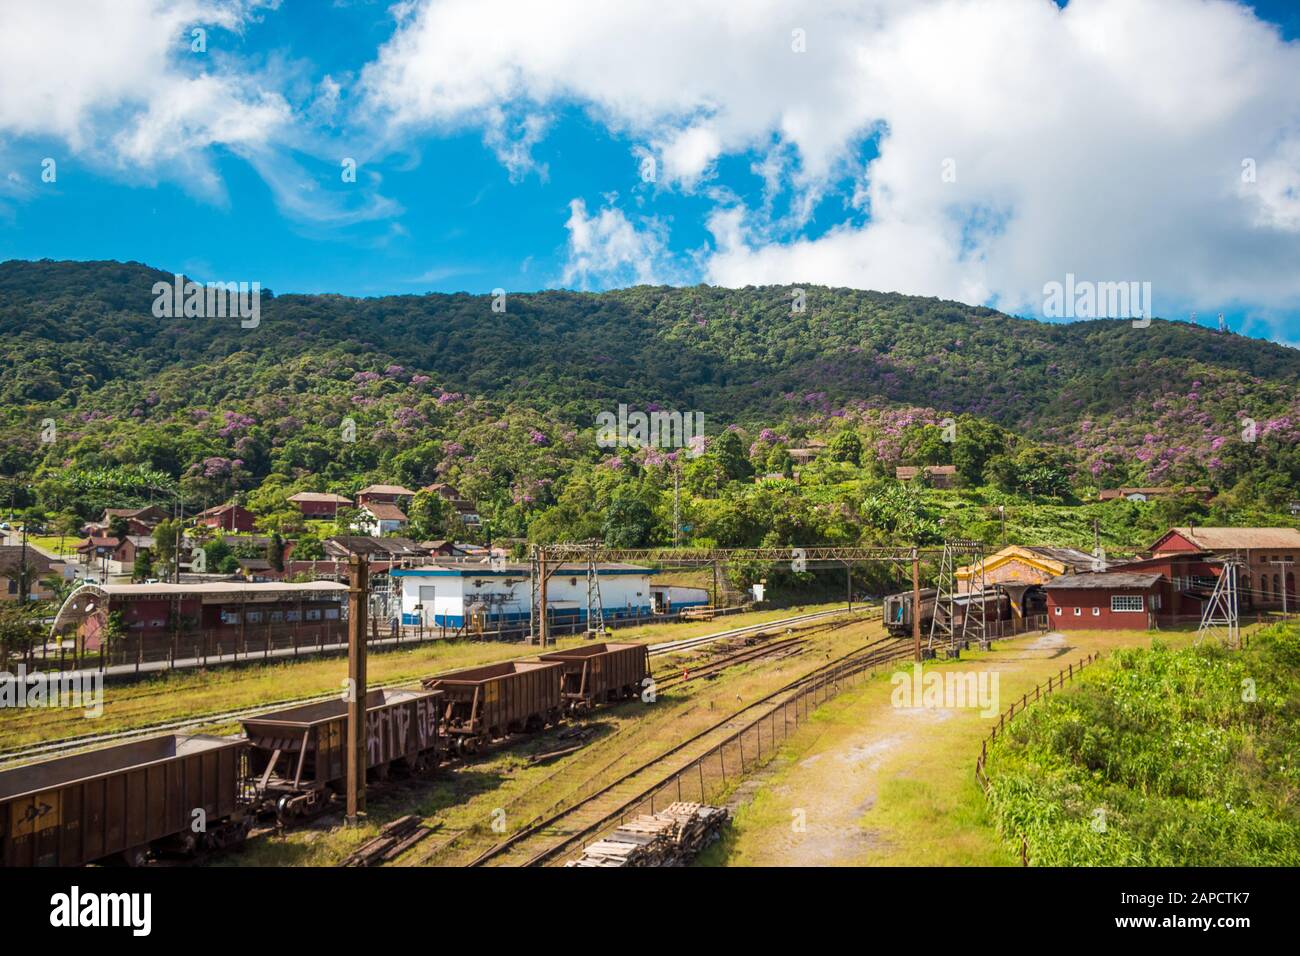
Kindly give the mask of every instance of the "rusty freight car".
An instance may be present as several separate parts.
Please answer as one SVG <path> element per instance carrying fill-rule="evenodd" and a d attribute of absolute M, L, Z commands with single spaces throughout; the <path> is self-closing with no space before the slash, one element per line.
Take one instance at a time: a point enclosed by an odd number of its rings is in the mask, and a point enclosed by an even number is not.
<path fill-rule="evenodd" d="M 563 667 L 562 694 L 565 701 L 571 708 L 584 709 L 603 703 L 637 697 L 649 672 L 648 647 L 641 643 L 600 643 L 540 654 L 540 660 L 559 662 Z"/>
<path fill-rule="evenodd" d="M 243 739 L 192 735 L 172 735 L 155 737 L 0 771 L 0 861 L 6 866 L 77 866 L 116 857 L 134 866 L 144 862 L 151 851 L 169 849 L 187 853 L 202 848 L 217 848 L 243 841 L 252 823 L 248 810 L 247 744 Z"/>
<path fill-rule="evenodd" d="M 561 690 L 563 664 L 551 661 L 509 661 L 463 670 L 423 680 L 424 687 L 445 692 L 442 730 L 458 753 L 473 753 L 480 745 L 513 733 L 539 730 L 560 719 L 563 709 Z"/>
<path fill-rule="evenodd" d="M 281 823 L 322 811 L 334 793 L 342 793 L 347 771 L 347 703 L 340 698 L 258 715 L 241 721 L 251 746 L 250 768 L 262 806 L 273 807 Z M 367 693 L 366 765 L 369 776 L 382 779 L 394 765 L 416 775 L 432 771 L 438 764 L 440 694 L 436 692 L 380 689 Z"/>

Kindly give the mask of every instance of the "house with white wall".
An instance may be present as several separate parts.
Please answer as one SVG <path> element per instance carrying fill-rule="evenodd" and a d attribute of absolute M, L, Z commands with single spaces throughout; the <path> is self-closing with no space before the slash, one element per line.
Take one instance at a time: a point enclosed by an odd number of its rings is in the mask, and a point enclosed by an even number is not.
<path fill-rule="evenodd" d="M 401 622 L 406 625 L 461 627 L 477 607 L 489 622 L 514 623 L 529 620 L 532 591 L 529 564 L 512 562 L 480 563 L 449 562 L 437 565 L 394 569 L 391 573 L 395 588 L 400 589 Z M 597 576 L 605 621 L 648 616 L 655 611 L 651 578 L 657 571 L 637 565 L 611 563 L 597 565 Z M 587 615 L 587 568 L 582 564 L 561 565 L 548 579 L 548 605 L 552 620 L 585 622 Z M 705 594 L 701 589 L 697 595 L 680 594 L 675 610 L 687 605 L 684 600 L 692 597 L 705 604 Z"/>

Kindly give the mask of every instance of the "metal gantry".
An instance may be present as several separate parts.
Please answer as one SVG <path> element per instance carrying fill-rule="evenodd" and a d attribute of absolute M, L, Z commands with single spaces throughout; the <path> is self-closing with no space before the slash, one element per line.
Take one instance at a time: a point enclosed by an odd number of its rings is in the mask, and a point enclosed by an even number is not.
<path fill-rule="evenodd" d="M 719 564 L 733 562 L 778 564 L 798 562 L 798 569 L 845 567 L 850 569 L 853 563 L 886 562 L 913 569 L 914 604 L 917 604 L 919 563 L 922 558 L 940 558 L 952 548 L 951 555 L 973 554 L 982 563 L 983 547 L 979 542 L 955 541 L 943 546 L 880 546 L 777 548 L 611 548 L 589 541 L 532 546 L 530 573 L 530 642 L 544 646 L 549 643 L 547 584 L 552 575 L 566 562 L 585 564 L 588 577 L 588 619 L 603 628 L 603 606 L 595 573 L 597 563 L 616 562 L 674 567 L 713 567 L 715 602 Z M 918 657 L 920 653 L 919 617 L 914 632 Z M 981 638 L 984 633 L 982 610 L 978 628 Z M 852 584 L 851 569 L 849 575 L 850 601 Z M 973 629 L 977 626 L 972 620 L 968 625 Z"/>
<path fill-rule="evenodd" d="M 1240 646 L 1240 629 L 1238 587 L 1237 583 L 1239 569 L 1242 565 L 1240 558 L 1234 555 L 1224 561 L 1224 567 L 1216 582 L 1211 596 L 1204 609 L 1195 640 L 1198 645 L 1208 636 L 1222 636 L 1227 647 L 1236 648 Z"/>
<path fill-rule="evenodd" d="M 972 640 L 982 641 L 986 639 L 987 630 L 984 567 L 984 547 L 981 542 L 961 539 L 945 542 L 941 556 L 928 643 L 928 647 L 933 649 L 937 640 L 951 649 L 961 642 Z M 962 614 L 960 633 L 956 630 L 957 596 L 956 571 L 962 558 L 967 559 L 973 573 L 967 587 L 965 607 Z M 978 619 L 974 613 L 974 601 L 979 603 Z"/>

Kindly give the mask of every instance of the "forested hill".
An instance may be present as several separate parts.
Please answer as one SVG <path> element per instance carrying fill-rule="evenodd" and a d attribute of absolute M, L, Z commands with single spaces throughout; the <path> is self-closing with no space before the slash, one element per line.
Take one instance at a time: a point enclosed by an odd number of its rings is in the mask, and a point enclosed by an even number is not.
<path fill-rule="evenodd" d="M 441 389 L 542 408 L 576 423 L 617 401 L 704 413 L 713 424 L 780 419 L 802 406 L 874 399 L 975 414 L 1039 437 L 1060 440 L 1083 419 L 1143 413 L 1164 396 L 1194 392 L 1250 396 L 1267 412 L 1286 404 L 1300 379 L 1300 351 L 1178 322 L 1157 320 L 1143 330 L 1123 321 L 1089 321 L 1060 325 L 1013 318 L 991 310 L 930 298 L 808 286 L 805 312 L 793 312 L 791 288 L 639 287 L 602 293 L 547 292 L 506 296 L 505 313 L 493 312 L 491 296 L 429 294 L 360 299 L 329 295 L 263 295 L 260 327 L 247 330 L 231 319 L 155 319 L 152 285 L 172 275 L 137 263 L 10 261 L 0 265 L 0 404 L 74 408 L 87 401 L 104 412 L 127 413 L 160 374 L 183 369 L 193 403 L 208 405 L 253 396 L 253 390 L 293 381 L 261 376 L 292 368 L 295 359 L 331 357 L 340 374 L 395 365 L 430 376 Z"/>

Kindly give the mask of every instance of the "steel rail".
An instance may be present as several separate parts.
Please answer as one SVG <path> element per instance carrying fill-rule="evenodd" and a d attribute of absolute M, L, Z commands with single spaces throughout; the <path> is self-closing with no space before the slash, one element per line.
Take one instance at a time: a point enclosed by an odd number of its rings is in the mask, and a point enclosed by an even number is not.
<path fill-rule="evenodd" d="M 52 756 L 92 747 L 101 744 L 125 741 L 154 734 L 180 731 L 213 724 L 226 723 L 273 709 L 332 700 L 340 694 L 332 693 L 270 701 L 237 710 L 207 713 L 175 720 L 158 722 L 128 729 L 100 734 L 79 735 L 52 742 L 29 746 L 0 754 L 0 767 L 6 767 L 34 757 Z M 655 656 L 689 649 L 731 636 L 737 636 L 764 628 L 779 627 L 803 622 L 816 618 L 848 613 L 846 608 L 791 617 L 688 639 L 689 647 L 680 646 L 683 641 L 650 646 L 650 655 Z M 389 689 L 417 685 L 421 678 L 410 678 L 375 684 L 371 689 Z"/>
<path fill-rule="evenodd" d="M 520 843 L 535 836 L 554 824 L 587 806 L 633 777 L 643 773 L 692 744 L 726 726 L 742 714 L 768 703 L 778 696 L 800 688 L 825 676 L 836 668 L 864 654 L 869 662 L 866 666 L 910 654 L 911 647 L 898 639 L 886 637 L 868 643 L 765 695 L 628 771 L 582 800 L 567 807 L 520 831 L 483 853 L 468 865 L 479 866 L 499 856 Z M 630 806 L 663 782 L 658 780 L 653 786 L 637 795 Z M 535 865 L 536 856 L 529 859 L 524 865 Z M 882 643 L 897 645 L 891 648 L 879 648 Z M 878 660 L 872 659 L 882 651 L 886 653 Z M 573 836 L 563 841 L 562 846 L 572 842 Z M 608 813 L 600 822 L 608 820 Z M 552 855 L 548 849 L 544 854 Z"/>

